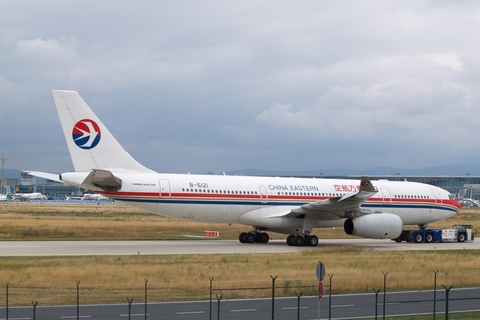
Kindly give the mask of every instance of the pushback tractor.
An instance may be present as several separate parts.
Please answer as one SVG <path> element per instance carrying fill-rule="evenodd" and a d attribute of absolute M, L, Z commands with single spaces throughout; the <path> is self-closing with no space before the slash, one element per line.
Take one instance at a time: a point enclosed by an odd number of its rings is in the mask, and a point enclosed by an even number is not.
<path fill-rule="evenodd" d="M 403 230 L 400 236 L 394 239 L 397 242 L 402 242 L 402 241 L 419 243 L 424 242 L 430 243 L 431 242 L 457 242 L 474 241 L 474 234 L 472 231 L 472 225 L 468 224 L 455 224 L 453 228 L 437 229 L 430 229 L 408 230 Z"/>

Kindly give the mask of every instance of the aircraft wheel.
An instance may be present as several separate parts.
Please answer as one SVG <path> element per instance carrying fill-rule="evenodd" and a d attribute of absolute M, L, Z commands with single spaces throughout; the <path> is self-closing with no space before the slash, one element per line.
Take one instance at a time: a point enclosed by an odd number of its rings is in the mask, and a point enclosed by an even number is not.
<path fill-rule="evenodd" d="M 307 244 L 308 246 L 312 246 L 313 247 L 318 245 L 318 238 L 314 235 L 307 237 Z"/>
<path fill-rule="evenodd" d="M 246 239 L 247 241 L 245 242 L 249 243 L 253 243 L 255 242 L 255 238 L 256 238 L 254 233 L 253 232 L 249 232 L 248 234 L 247 232 Z"/>
<path fill-rule="evenodd" d="M 268 243 L 269 241 L 269 237 L 268 233 L 261 233 L 260 240 L 261 243 Z"/>
<path fill-rule="evenodd" d="M 300 247 L 305 245 L 305 238 L 304 240 L 303 236 L 299 235 L 294 237 L 293 241 L 295 245 L 295 246 Z"/>
<path fill-rule="evenodd" d="M 239 239 L 240 243 L 245 243 L 247 242 L 246 235 L 247 237 L 247 233 L 246 232 L 242 232 L 241 234 L 240 232 Z"/>
<path fill-rule="evenodd" d="M 288 246 L 294 246 L 295 244 L 293 240 L 294 240 L 295 236 L 296 235 L 291 234 L 287 237 L 286 242 Z"/>

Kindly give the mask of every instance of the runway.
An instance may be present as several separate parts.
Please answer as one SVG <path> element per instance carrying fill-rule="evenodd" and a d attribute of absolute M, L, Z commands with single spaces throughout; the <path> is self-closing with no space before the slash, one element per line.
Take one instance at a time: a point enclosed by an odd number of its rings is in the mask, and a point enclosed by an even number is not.
<path fill-rule="evenodd" d="M 319 239 L 318 247 L 291 247 L 286 245 L 284 240 L 277 240 L 271 241 L 267 244 L 242 244 L 235 240 L 189 240 L 167 241 L 4 241 L 0 242 L 0 256 L 83 256 L 106 255 L 162 255 L 185 254 L 222 254 L 245 253 L 281 253 L 298 252 L 304 250 L 320 250 L 330 247 L 349 247 L 360 248 L 364 250 L 381 251 L 437 250 L 480 250 L 480 241 L 459 243 L 399 243 L 389 240 L 357 239 Z"/>

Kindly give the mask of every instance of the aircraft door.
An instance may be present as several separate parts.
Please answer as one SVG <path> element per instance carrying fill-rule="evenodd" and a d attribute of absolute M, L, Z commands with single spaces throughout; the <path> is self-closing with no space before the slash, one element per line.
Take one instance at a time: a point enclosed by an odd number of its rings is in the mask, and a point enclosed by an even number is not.
<path fill-rule="evenodd" d="M 383 187 L 379 190 L 381 191 L 383 204 L 391 205 L 392 204 L 392 200 L 390 192 L 388 188 Z"/>
<path fill-rule="evenodd" d="M 261 186 L 259 187 L 260 193 L 260 198 L 262 203 L 267 203 L 268 201 L 268 195 L 267 190 L 265 186 Z"/>
<path fill-rule="evenodd" d="M 437 189 L 432 189 L 432 192 L 434 196 L 436 206 L 437 205 L 438 205 L 442 203 L 442 200 L 440 194 Z"/>
<path fill-rule="evenodd" d="M 169 180 L 165 179 L 159 179 L 159 197 L 162 198 L 170 198 L 171 196 L 171 192 Z"/>

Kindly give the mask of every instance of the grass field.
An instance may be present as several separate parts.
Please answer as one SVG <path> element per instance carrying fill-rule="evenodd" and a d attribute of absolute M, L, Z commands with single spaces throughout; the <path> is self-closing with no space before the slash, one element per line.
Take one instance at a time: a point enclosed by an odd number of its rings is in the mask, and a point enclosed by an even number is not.
<path fill-rule="evenodd" d="M 388 291 L 427 289 L 433 288 L 434 270 L 438 270 L 437 281 L 440 288 L 442 284 L 457 287 L 480 287 L 480 276 L 477 269 L 480 264 L 480 252 L 475 251 L 395 252 L 376 252 L 347 248 L 322 248 L 322 249 L 292 254 L 261 254 L 146 256 L 33 257 L 13 258 L 0 258 L 0 283 L 9 283 L 11 304 L 24 304 L 29 301 L 42 301 L 42 305 L 49 304 L 74 304 L 76 280 L 81 281 L 82 303 L 99 303 L 122 302 L 129 296 L 140 302 L 143 296 L 144 280 L 148 279 L 149 296 L 155 301 L 208 299 L 210 278 L 214 278 L 213 287 L 219 289 L 270 287 L 272 276 L 278 276 L 276 283 L 277 287 L 313 286 L 301 289 L 305 295 L 314 295 L 316 291 L 315 267 L 320 259 L 327 267 L 327 273 L 332 274 L 332 293 L 373 292 L 374 288 L 383 288 L 383 272 L 388 272 L 387 279 Z M 268 297 L 271 290 L 232 291 L 215 291 L 222 294 L 227 299 L 246 297 Z M 299 288 L 277 290 L 278 295 L 293 295 Z"/>
<path fill-rule="evenodd" d="M 203 231 L 212 229 L 220 232 L 220 239 L 238 239 L 239 232 L 246 231 L 251 231 L 251 227 L 242 225 L 212 224 L 185 221 L 181 221 L 152 214 L 120 204 L 71 204 L 21 203 L 0 203 L 0 240 L 123 240 L 127 239 L 144 240 L 174 240 L 185 239 L 185 235 L 203 235 Z M 456 216 L 447 220 L 431 224 L 432 228 L 449 227 L 456 223 L 471 223 L 480 227 L 480 223 L 474 223 L 480 220 L 480 209 L 463 209 Z M 330 229 L 317 229 L 313 232 L 320 238 L 348 238 L 342 228 Z M 273 239 L 284 239 L 286 235 L 281 234 L 269 233 Z"/>
<path fill-rule="evenodd" d="M 148 279 L 149 301 L 160 301 L 208 299 L 209 295 L 210 278 L 216 293 L 223 294 L 225 299 L 270 296 L 270 290 L 218 290 L 245 287 L 254 288 L 271 286 L 271 276 L 277 276 L 276 287 L 291 287 L 276 290 L 278 295 L 291 295 L 300 290 L 297 286 L 308 286 L 301 289 L 305 295 L 314 295 L 316 291 L 315 267 L 320 259 L 327 267 L 327 273 L 332 275 L 332 293 L 373 292 L 374 288 L 383 288 L 383 272 L 387 272 L 387 291 L 427 289 L 433 288 L 434 270 L 438 270 L 437 283 L 440 288 L 442 284 L 457 287 L 480 287 L 480 252 L 475 250 L 449 251 L 375 252 L 350 248 L 330 248 L 326 247 L 300 253 L 284 254 L 261 254 L 146 256 L 27 257 L 0 257 L 0 284 L 9 282 L 9 305 L 25 305 L 37 300 L 41 305 L 74 303 L 76 296 L 76 281 L 80 281 L 81 303 L 99 303 L 124 302 L 128 297 L 141 302 L 144 294 L 145 279 Z M 146 213 L 120 205 L 94 205 L 52 206 L 14 203 L 0 205 L 0 239 L 4 241 L 12 240 L 91 239 L 182 239 L 185 234 L 201 235 L 204 230 L 218 230 L 222 239 L 236 239 L 241 231 L 248 230 L 248 227 L 237 225 L 213 225 L 183 222 Z M 456 223 L 471 223 L 478 226 L 480 210 L 462 210 L 456 217 L 431 226 L 435 227 L 450 226 Z M 342 230 L 319 229 L 315 232 L 321 238 L 331 237 L 342 238 L 347 237 Z"/>

